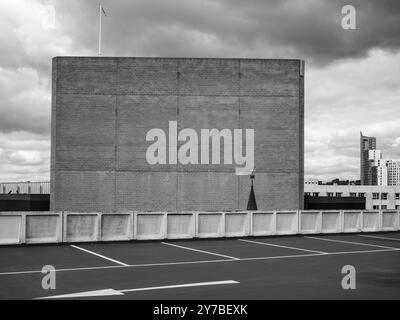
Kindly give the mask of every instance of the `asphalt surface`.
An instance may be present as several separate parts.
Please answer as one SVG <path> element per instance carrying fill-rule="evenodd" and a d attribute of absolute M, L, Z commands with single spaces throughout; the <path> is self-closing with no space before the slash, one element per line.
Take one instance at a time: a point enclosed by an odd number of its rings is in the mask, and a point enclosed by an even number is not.
<path fill-rule="evenodd" d="M 0 247 L 0 299 L 34 299 L 46 297 L 53 299 L 171 299 L 175 300 L 194 299 L 366 299 L 400 299 L 400 232 L 380 233 L 296 236 L 264 237 L 251 237 L 240 239 L 186 240 L 159 242 L 139 242 L 88 243 L 51 245 L 33 245 Z M 354 266 L 356 289 L 342 289 L 342 268 L 347 265 Z M 55 266 L 55 289 L 43 289 L 42 280 L 47 274 L 40 273 L 45 265 Z"/>

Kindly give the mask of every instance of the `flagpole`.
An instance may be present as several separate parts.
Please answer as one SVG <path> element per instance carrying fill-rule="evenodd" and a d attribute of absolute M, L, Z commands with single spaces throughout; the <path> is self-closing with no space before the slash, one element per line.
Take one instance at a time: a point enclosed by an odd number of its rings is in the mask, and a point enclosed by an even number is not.
<path fill-rule="evenodd" d="M 98 55 L 101 55 L 101 25 L 102 7 L 100 3 L 99 8 L 99 40 L 98 51 Z"/>

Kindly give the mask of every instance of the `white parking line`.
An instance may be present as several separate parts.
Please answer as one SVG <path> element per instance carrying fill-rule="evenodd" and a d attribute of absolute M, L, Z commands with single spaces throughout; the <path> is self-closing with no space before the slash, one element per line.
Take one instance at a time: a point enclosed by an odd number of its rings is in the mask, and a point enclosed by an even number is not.
<path fill-rule="evenodd" d="M 105 289 L 89 291 L 79 292 L 74 293 L 51 296 L 41 297 L 34 299 L 62 299 L 69 298 L 92 297 L 106 296 L 119 295 L 124 295 L 124 293 L 129 292 L 143 291 L 154 290 L 171 289 L 192 287 L 205 286 L 218 285 L 235 284 L 239 284 L 240 282 L 233 280 L 226 280 L 222 281 L 202 282 L 195 283 L 191 283 L 174 285 L 170 285 L 154 287 L 149 287 L 130 289 L 117 290 L 113 289 Z"/>
<path fill-rule="evenodd" d="M 129 266 L 129 265 L 119 261 L 105 256 L 94 252 L 83 248 L 75 245 L 71 245 L 71 247 L 72 247 L 85 252 L 99 257 L 107 260 L 113 262 L 122 266 Z"/>
<path fill-rule="evenodd" d="M 156 290 L 163 289 L 182 288 L 186 287 L 207 286 L 214 285 L 233 284 L 237 284 L 240 282 L 233 280 L 226 280 L 222 281 L 203 282 L 193 283 L 192 283 L 176 285 L 160 286 L 156 287 L 150 287 L 133 289 L 118 290 L 121 292 L 132 292 L 139 291 Z"/>
<path fill-rule="evenodd" d="M 360 237 L 373 238 L 380 239 L 389 240 L 400 241 L 400 238 L 395 238 L 383 237 L 379 236 L 363 235 L 359 235 Z"/>
<path fill-rule="evenodd" d="M 160 242 L 163 244 L 179 248 L 194 251 L 204 253 L 212 255 L 218 256 L 235 260 L 241 260 L 238 258 L 234 257 L 220 254 L 212 252 L 196 249 L 188 247 L 178 245 L 170 243 L 164 242 Z"/>
<path fill-rule="evenodd" d="M 361 245 L 373 247 L 388 249 L 396 250 L 400 248 L 389 247 L 385 246 L 375 245 L 365 243 L 353 242 L 349 241 L 339 240 L 324 238 L 315 237 L 305 236 L 305 238 L 314 239 L 324 241 L 328 241 L 342 243 L 352 244 L 357 245 Z"/>
<path fill-rule="evenodd" d="M 319 253 L 311 254 L 294 255 L 284 256 L 260 257 L 252 258 L 244 258 L 240 260 L 242 261 L 263 260 L 275 259 L 292 258 L 311 257 L 316 256 L 320 256 L 341 255 L 351 254 L 370 253 L 387 252 L 396 251 L 400 251 L 400 249 L 378 249 L 374 250 L 370 250 L 352 251 L 332 252 L 323 254 L 317 254 Z"/>
<path fill-rule="evenodd" d="M 89 267 L 67 268 L 57 269 L 54 271 L 59 272 L 82 271 L 98 270 L 107 269 L 115 269 L 131 267 L 146 267 L 169 266 L 175 265 L 196 264 L 208 263 L 219 262 L 224 262 L 237 261 L 230 259 L 220 259 L 216 260 L 209 260 L 191 261 L 171 262 L 157 263 L 137 264 L 125 266 L 115 265 L 109 266 Z M 4 272 L 0 273 L 0 276 L 5 275 L 33 274 L 38 273 L 42 273 L 42 270 L 29 270 L 25 271 L 18 271 Z"/>
<path fill-rule="evenodd" d="M 355 254 L 376 253 L 385 252 L 400 251 L 400 248 L 396 248 L 394 249 L 387 249 L 365 250 L 358 251 L 336 252 L 323 254 L 315 253 L 295 255 L 281 256 L 256 257 L 252 258 L 232 259 L 208 260 L 194 261 L 172 262 L 159 263 L 143 264 L 139 264 L 123 266 L 116 265 L 110 266 L 87 267 L 75 268 L 71 268 L 57 269 L 54 271 L 59 272 L 86 271 L 108 269 L 130 268 L 151 267 L 167 266 L 180 265 L 203 264 L 214 263 L 222 263 L 237 262 L 263 260 L 285 259 L 290 258 L 302 258 L 306 257 L 327 256 L 334 255 Z M 42 273 L 42 270 L 29 270 L 27 271 L 20 271 L 4 272 L 0 273 L 0 276 L 5 275 L 33 274 Z"/>
<path fill-rule="evenodd" d="M 243 239 L 237 239 L 240 241 L 257 244 L 269 246 L 271 246 L 283 248 L 295 250 L 297 250 L 309 252 L 321 254 L 327 254 L 327 252 L 318 251 L 314 250 L 305 249 L 294 247 L 279 245 L 268 243 L 256 241 Z"/>

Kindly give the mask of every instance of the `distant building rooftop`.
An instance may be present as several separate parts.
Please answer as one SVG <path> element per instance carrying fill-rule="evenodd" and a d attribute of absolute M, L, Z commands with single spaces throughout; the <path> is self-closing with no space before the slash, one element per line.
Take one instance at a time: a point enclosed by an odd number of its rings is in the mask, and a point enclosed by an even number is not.
<path fill-rule="evenodd" d="M 24 182 L 0 182 L 0 194 L 50 194 L 50 183 L 49 181 L 37 182 L 33 182 L 28 181 Z"/>

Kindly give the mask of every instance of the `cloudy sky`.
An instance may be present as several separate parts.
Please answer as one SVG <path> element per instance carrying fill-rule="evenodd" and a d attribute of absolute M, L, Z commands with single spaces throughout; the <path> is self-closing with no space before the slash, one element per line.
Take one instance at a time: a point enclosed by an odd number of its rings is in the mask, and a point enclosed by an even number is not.
<path fill-rule="evenodd" d="M 359 131 L 378 138 L 378 148 L 382 149 L 386 158 L 400 159 L 400 1 L 396 0 L 289 0 L 101 0 L 108 16 L 103 19 L 103 56 L 164 56 L 278 58 L 300 58 L 306 60 L 305 143 L 305 178 L 331 179 L 335 177 L 353 179 L 359 178 Z M 51 57 L 61 55 L 96 55 L 98 38 L 98 0 L 0 0 L 0 181 L 49 180 L 50 136 L 50 85 Z M 351 3 L 356 9 L 356 30 L 344 30 L 341 26 L 341 7 Z"/>

